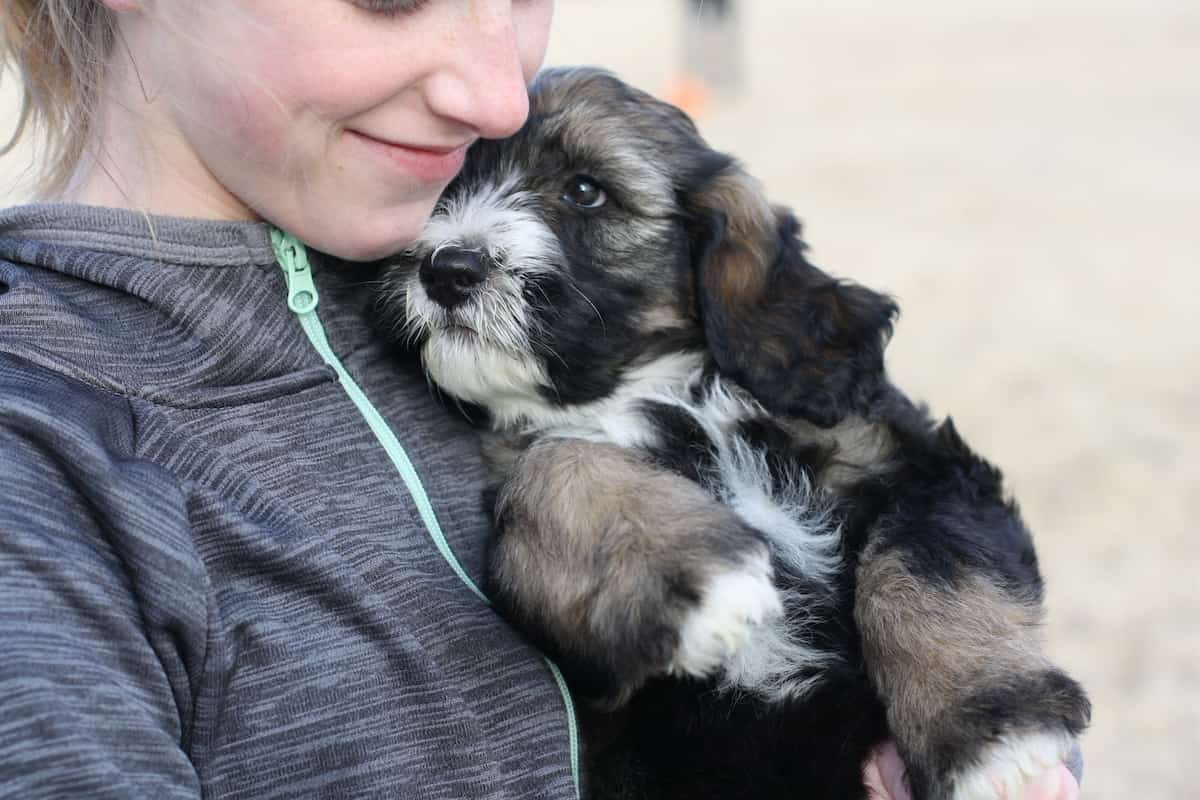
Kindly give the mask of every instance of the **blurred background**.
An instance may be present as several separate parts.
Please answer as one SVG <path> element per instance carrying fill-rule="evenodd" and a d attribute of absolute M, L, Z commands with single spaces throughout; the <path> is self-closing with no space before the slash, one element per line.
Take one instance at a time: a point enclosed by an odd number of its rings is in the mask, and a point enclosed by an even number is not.
<path fill-rule="evenodd" d="M 1172 800 L 1200 796 L 1188 764 L 1200 749 L 1200 453 L 1200 119 L 1200 4 L 1193 0 L 920 0 L 888 4 L 863 0 L 733 0 L 727 29 L 709 26 L 717 0 L 704 12 L 687 0 L 559 0 L 549 62 L 604 64 L 635 84 L 689 106 L 711 143 L 740 157 L 765 183 L 774 199 L 799 212 L 817 265 L 896 295 L 904 312 L 889 351 L 889 367 L 897 382 L 940 414 L 951 414 L 969 441 L 1004 469 L 1037 540 L 1048 587 L 1048 647 L 1055 658 L 1086 684 L 1095 703 L 1093 727 L 1085 738 L 1084 798 Z M 27 197 L 25 150 L 0 159 L 0 207 Z M 15 100 L 10 81 L 0 88 L 0 124 L 14 118 Z"/>

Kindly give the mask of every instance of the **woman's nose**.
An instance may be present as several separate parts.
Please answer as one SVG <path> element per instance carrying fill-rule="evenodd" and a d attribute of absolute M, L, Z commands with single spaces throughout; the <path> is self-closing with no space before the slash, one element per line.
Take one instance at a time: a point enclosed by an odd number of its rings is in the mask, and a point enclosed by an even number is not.
<path fill-rule="evenodd" d="M 506 0 L 484 0 L 463 4 L 472 10 L 461 18 L 460 37 L 445 67 L 432 76 L 427 87 L 427 100 L 433 112 L 470 127 L 482 138 L 503 138 L 513 134 L 524 124 L 528 114 L 528 94 L 522 64 L 520 45 L 512 14 L 511 3 Z"/>

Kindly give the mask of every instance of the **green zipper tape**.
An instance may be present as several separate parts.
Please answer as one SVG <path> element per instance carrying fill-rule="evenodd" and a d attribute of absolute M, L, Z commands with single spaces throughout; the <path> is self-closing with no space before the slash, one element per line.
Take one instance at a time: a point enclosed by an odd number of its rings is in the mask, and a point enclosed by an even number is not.
<path fill-rule="evenodd" d="M 447 541 L 419 476 L 399 441 L 377 410 L 332 351 L 316 312 L 319 294 L 313 280 L 306 249 L 296 238 L 272 227 L 271 238 L 276 258 L 286 277 L 288 307 L 296 314 L 302 328 L 319 355 L 337 374 L 340 384 L 356 407 L 398 471 L 436 548 L 459 579 L 484 603 L 490 605 L 490 600 L 464 570 Z M 568 725 L 570 763 L 576 798 L 580 798 L 579 751 L 577 724 L 572 698 L 560 670 L 549 658 L 545 659 L 564 701 Z"/>

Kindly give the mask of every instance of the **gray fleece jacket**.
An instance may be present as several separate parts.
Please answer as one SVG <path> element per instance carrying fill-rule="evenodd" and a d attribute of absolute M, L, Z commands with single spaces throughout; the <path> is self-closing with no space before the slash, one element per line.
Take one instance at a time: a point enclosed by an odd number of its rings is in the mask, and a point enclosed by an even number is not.
<path fill-rule="evenodd" d="M 474 435 L 437 403 L 415 368 L 400 365 L 370 334 L 364 316 L 369 275 L 363 267 L 313 264 L 319 322 L 334 355 L 390 427 L 414 466 L 453 558 L 442 555 L 395 463 L 286 303 L 287 287 L 265 225 L 184 220 L 68 205 L 36 205 L 0 211 L 0 797 L 179 798 L 570 798 L 574 791 L 569 707 L 547 662 L 503 623 L 450 566 L 455 559 L 478 584 L 487 529 L 479 492 L 482 469 Z"/>

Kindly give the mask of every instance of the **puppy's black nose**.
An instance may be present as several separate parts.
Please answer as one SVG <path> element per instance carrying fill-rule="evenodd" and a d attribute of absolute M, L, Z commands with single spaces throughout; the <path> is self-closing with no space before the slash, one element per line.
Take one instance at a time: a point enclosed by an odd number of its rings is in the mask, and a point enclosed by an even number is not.
<path fill-rule="evenodd" d="M 429 297 L 444 307 L 451 308 L 465 301 L 474 289 L 484 281 L 488 271 L 487 260 L 480 252 L 454 247 L 443 247 L 437 249 L 423 260 L 418 274 Z"/>

